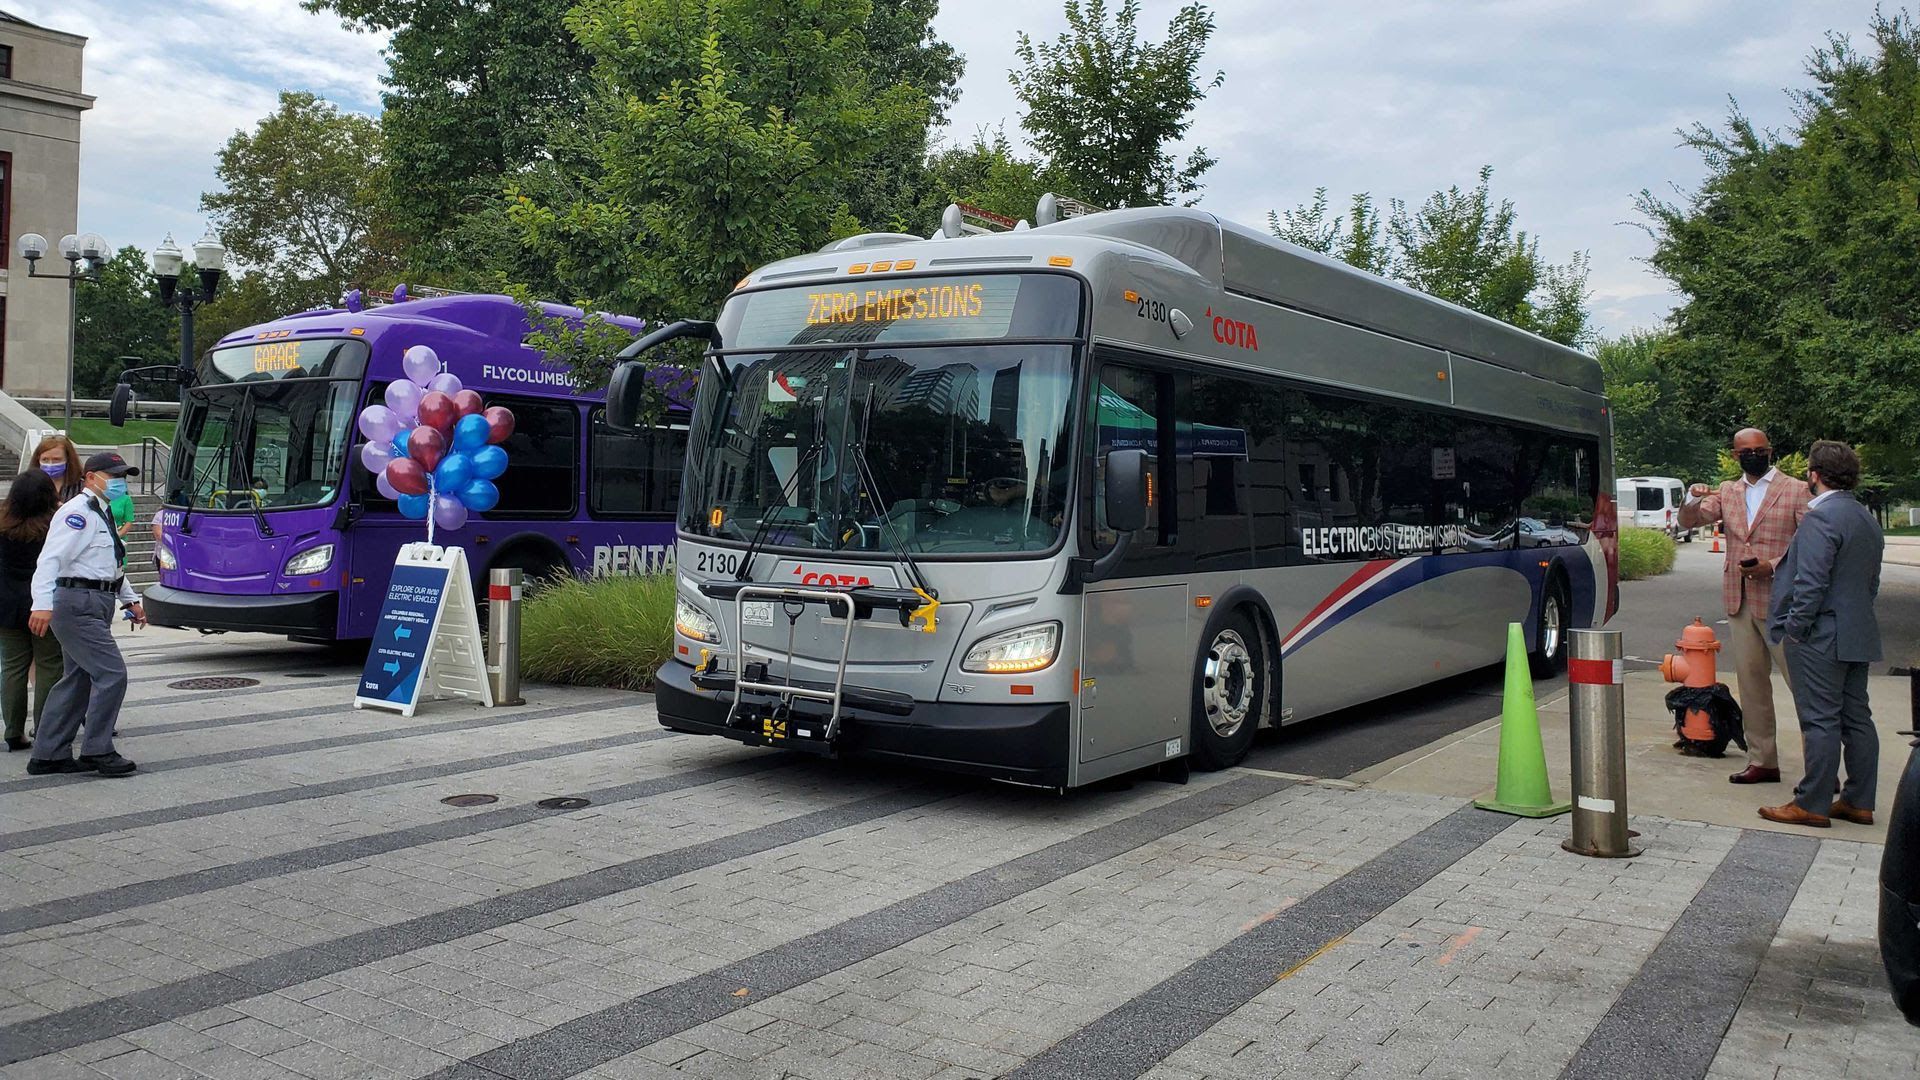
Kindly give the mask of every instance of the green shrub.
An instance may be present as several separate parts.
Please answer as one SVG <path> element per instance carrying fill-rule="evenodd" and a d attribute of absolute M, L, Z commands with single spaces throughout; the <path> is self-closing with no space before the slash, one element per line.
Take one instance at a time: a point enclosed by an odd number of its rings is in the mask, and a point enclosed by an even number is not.
<path fill-rule="evenodd" d="M 1622 580 L 1637 580 L 1669 572 L 1674 565 L 1677 549 L 1676 542 L 1663 531 L 1641 528 L 1622 529 L 1619 538 L 1619 572 Z"/>
<path fill-rule="evenodd" d="M 671 657 L 675 586 L 673 574 L 609 578 L 585 580 L 568 578 L 538 588 L 526 601 L 522 615 L 521 659 L 523 676 L 529 680 L 636 690 L 651 689 L 653 673 Z"/>

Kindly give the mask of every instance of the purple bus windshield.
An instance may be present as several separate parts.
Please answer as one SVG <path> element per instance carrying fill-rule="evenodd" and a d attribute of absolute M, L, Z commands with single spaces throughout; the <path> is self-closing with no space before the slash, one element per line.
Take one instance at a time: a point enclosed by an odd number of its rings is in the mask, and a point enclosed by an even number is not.
<path fill-rule="evenodd" d="M 479 586 L 491 568 L 518 567 L 531 577 L 669 572 L 692 375 L 664 371 L 657 381 L 668 407 L 656 426 L 636 436 L 620 435 L 603 424 L 601 392 L 579 392 L 525 340 L 529 331 L 521 305 L 506 296 L 455 295 L 355 310 L 311 310 L 229 335 L 204 355 L 178 424 L 160 521 L 159 583 L 147 590 L 147 611 L 156 624 L 212 630 L 259 631 L 318 641 L 365 639 L 372 633 L 391 566 L 401 545 L 425 539 L 425 523 L 402 517 L 359 462 L 361 441 L 354 418 L 402 375 L 401 356 L 412 345 L 429 345 L 465 386 L 516 414 L 497 508 L 472 515 L 461 530 L 437 530 L 436 542 L 465 547 Z M 608 321 L 638 335 L 642 320 L 607 315 Z M 581 319 L 580 310 L 543 304 L 548 315 Z"/>

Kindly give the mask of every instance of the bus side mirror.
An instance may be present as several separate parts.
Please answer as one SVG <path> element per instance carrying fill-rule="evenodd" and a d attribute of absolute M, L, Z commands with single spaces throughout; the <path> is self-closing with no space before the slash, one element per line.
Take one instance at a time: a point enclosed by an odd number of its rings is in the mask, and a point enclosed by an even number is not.
<path fill-rule="evenodd" d="M 1105 468 L 1104 496 L 1107 524 L 1118 533 L 1130 533 L 1146 527 L 1151 495 L 1146 452 L 1138 449 L 1116 450 L 1108 451 Z"/>
<path fill-rule="evenodd" d="M 109 405 L 109 421 L 112 426 L 119 427 L 124 426 L 135 399 L 133 388 L 129 383 L 122 381 L 115 386 Z"/>
<path fill-rule="evenodd" d="M 642 362 L 630 360 L 619 364 L 612 373 L 605 398 L 607 425 L 616 432 L 631 434 L 638 430 L 647 382 L 647 368 Z"/>

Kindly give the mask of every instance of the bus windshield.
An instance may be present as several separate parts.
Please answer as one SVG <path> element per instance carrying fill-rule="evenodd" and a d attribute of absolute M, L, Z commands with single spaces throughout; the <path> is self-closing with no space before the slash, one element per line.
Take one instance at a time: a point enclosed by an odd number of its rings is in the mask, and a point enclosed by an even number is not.
<path fill-rule="evenodd" d="M 364 341 L 310 340 L 255 343 L 211 351 L 201 365 L 201 384 L 190 391 L 181 419 L 166 504 L 216 510 L 280 509 L 326 505 L 334 500 L 343 481 L 352 435 L 352 423 L 368 349 Z"/>
<path fill-rule="evenodd" d="M 1075 345 L 1006 343 L 993 345 L 841 348 L 711 356 L 704 373 L 688 450 L 688 488 L 681 501 L 681 525 L 691 534 L 813 550 L 975 554 L 1047 550 L 1062 531 L 1070 466 L 1068 440 Z"/>

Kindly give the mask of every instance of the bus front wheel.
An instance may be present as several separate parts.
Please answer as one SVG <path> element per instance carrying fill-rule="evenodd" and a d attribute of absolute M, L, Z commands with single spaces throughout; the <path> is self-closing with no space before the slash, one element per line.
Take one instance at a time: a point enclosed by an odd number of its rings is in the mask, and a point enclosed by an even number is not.
<path fill-rule="evenodd" d="M 1191 733 L 1191 753 L 1194 766 L 1210 771 L 1233 767 L 1245 757 L 1252 745 L 1267 697 L 1267 675 L 1263 639 L 1252 618 L 1238 610 L 1210 628 L 1197 662 Z"/>

